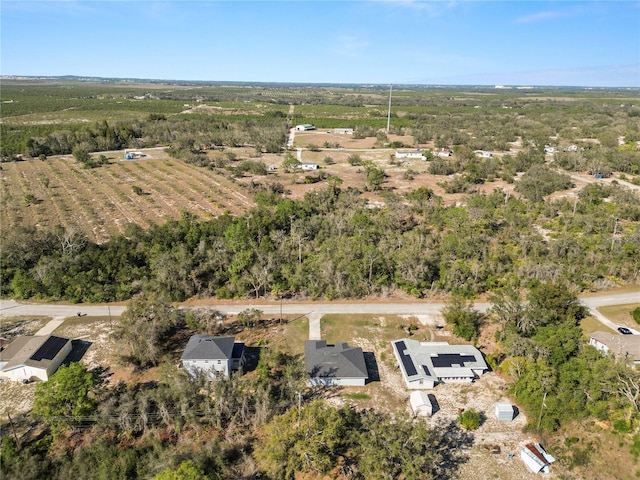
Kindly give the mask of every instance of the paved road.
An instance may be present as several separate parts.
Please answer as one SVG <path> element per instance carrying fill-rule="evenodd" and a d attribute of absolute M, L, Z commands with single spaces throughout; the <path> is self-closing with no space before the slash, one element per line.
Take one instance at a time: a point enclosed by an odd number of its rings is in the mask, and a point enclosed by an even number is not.
<path fill-rule="evenodd" d="M 408 315 L 416 316 L 426 323 L 430 323 L 429 319 L 439 320 L 441 309 L 446 305 L 442 303 L 412 302 L 394 303 L 353 302 L 343 303 L 333 302 L 329 303 L 321 302 L 291 303 L 269 303 L 217 304 L 213 301 L 205 307 L 216 309 L 227 314 L 236 314 L 243 310 L 250 308 L 258 308 L 268 315 L 279 315 L 281 310 L 283 314 L 291 315 L 328 314 L 385 314 Z M 80 304 L 72 305 L 48 304 L 22 304 L 12 300 L 0 300 L 0 317 L 24 315 L 62 317 L 75 316 L 78 312 L 92 316 L 120 316 L 127 307 L 122 305 L 84 305 Z M 582 304 L 593 310 L 603 306 L 636 303 L 640 302 L 640 292 L 631 292 L 618 294 L 605 294 L 580 298 Z M 491 305 L 487 303 L 476 303 L 475 308 L 484 312 Z"/>
<path fill-rule="evenodd" d="M 79 311 L 82 315 L 99 316 L 120 316 L 125 310 L 127 306 L 119 305 L 114 305 L 86 306 L 81 304 L 71 305 L 49 304 L 22 304 L 12 300 L 0 300 L 0 317 L 15 316 L 38 316 L 65 317 L 76 316 Z"/>

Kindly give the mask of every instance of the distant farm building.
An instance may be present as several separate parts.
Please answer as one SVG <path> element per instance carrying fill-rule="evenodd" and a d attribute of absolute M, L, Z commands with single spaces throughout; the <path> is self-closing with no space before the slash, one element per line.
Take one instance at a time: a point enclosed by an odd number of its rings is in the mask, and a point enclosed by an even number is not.
<path fill-rule="evenodd" d="M 368 373 L 362 349 L 358 347 L 349 347 L 347 343 L 338 343 L 329 346 L 325 340 L 307 340 L 304 345 L 305 351 L 305 363 L 309 385 L 320 385 L 361 386 L 365 385 L 368 379 Z"/>
<path fill-rule="evenodd" d="M 17 338 L 13 342 L 0 352 L 0 377 L 16 381 L 29 381 L 37 379 L 43 381 L 47 381 L 63 362 L 72 350 L 72 341 L 66 338 L 50 335 L 48 336 L 22 336 Z"/>
<path fill-rule="evenodd" d="M 421 150 L 417 149 L 413 149 L 411 150 L 396 150 L 395 155 L 396 159 L 415 159 L 426 160 L 426 158 Z"/>
<path fill-rule="evenodd" d="M 316 170 L 320 167 L 316 164 L 307 163 L 303 163 L 300 165 L 300 169 L 302 170 L 309 171 Z"/>
<path fill-rule="evenodd" d="M 220 377 L 229 378 L 232 371 L 239 370 L 244 365 L 245 355 L 245 343 L 235 342 L 233 336 L 218 337 L 204 334 L 198 334 L 192 336 L 189 340 L 181 357 L 181 363 L 184 368 L 190 375 L 195 376 L 199 373 L 203 373 L 211 379 Z"/>
<path fill-rule="evenodd" d="M 442 150 L 437 150 L 434 152 L 433 152 L 435 156 L 440 157 L 450 157 L 453 155 L 451 151 L 446 149 L 440 149 Z"/>
<path fill-rule="evenodd" d="M 131 160 L 141 158 L 146 156 L 143 152 L 136 150 L 126 149 L 125 152 L 124 158 L 127 160 Z"/>
<path fill-rule="evenodd" d="M 477 156 L 481 158 L 493 158 L 493 153 L 484 151 L 482 150 L 477 150 L 473 152 L 477 155 L 475 156 Z"/>
<path fill-rule="evenodd" d="M 295 128 L 296 131 L 307 131 L 314 130 L 317 128 L 311 124 L 299 124 L 301 125 L 297 125 Z"/>
<path fill-rule="evenodd" d="M 354 131 L 353 128 L 336 128 L 332 130 L 330 130 L 326 133 L 330 134 L 329 133 L 345 135 L 353 135 Z"/>
<path fill-rule="evenodd" d="M 409 339 L 392 341 L 393 351 L 406 384 L 409 389 L 433 389 L 437 383 L 454 382 L 471 382 L 488 371 L 488 367 L 480 351 L 471 345 L 450 345 L 444 342 L 420 342 Z"/>

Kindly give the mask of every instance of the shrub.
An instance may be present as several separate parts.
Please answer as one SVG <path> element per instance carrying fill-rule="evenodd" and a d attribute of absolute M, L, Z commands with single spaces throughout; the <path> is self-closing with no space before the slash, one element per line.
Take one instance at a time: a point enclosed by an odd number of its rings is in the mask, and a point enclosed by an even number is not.
<path fill-rule="evenodd" d="M 481 423 L 481 416 L 479 412 L 472 408 L 459 413 L 457 420 L 460 425 L 467 430 L 473 431 L 478 429 Z"/>
<path fill-rule="evenodd" d="M 630 312 L 631 315 L 634 320 L 639 324 L 640 324 L 640 307 L 636 307 L 635 309 Z"/>

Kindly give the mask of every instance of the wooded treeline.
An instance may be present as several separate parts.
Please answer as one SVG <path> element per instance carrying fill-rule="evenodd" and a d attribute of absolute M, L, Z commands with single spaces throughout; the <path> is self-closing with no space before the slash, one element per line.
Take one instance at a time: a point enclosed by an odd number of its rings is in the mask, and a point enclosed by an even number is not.
<path fill-rule="evenodd" d="M 535 202 L 519 199 L 498 190 L 490 194 L 469 194 L 465 206 L 445 206 L 429 189 L 420 189 L 403 197 L 387 193 L 385 208 L 369 209 L 356 190 L 338 188 L 335 183 L 296 202 L 269 191 L 256 196 L 259 205 L 242 216 L 225 215 L 203 222 L 190 215 L 144 231 L 132 223 L 123 235 L 100 245 L 90 243 L 81 233 L 59 229 L 45 232 L 30 228 L 5 231 L 1 255 L 2 295 L 18 298 L 36 298 L 85 302 L 124 300 L 141 291 L 155 292 L 175 302 L 197 295 L 224 298 L 260 297 L 285 294 L 328 299 L 387 294 L 399 288 L 419 298 L 447 291 L 467 298 L 508 285 L 531 287 L 540 282 L 564 281 L 580 290 L 592 290 L 637 281 L 640 270 L 640 203 L 636 194 L 620 186 L 588 185 L 577 199 Z"/>

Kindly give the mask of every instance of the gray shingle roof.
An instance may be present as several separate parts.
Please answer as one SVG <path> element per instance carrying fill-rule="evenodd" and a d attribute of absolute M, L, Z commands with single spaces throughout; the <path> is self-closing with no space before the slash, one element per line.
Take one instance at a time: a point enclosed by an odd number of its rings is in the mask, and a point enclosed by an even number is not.
<path fill-rule="evenodd" d="M 202 334 L 192 335 L 188 342 L 181 358 L 183 360 L 230 360 L 232 357 L 235 337 L 231 336 L 223 337 L 217 337 L 210 335 Z"/>
<path fill-rule="evenodd" d="M 325 340 L 307 340 L 305 343 L 305 364 L 308 375 L 312 377 L 333 377 L 337 379 L 344 378 L 368 378 L 368 374 L 362 350 L 360 347 L 349 347 L 347 343 L 339 343 L 328 346 Z"/>

